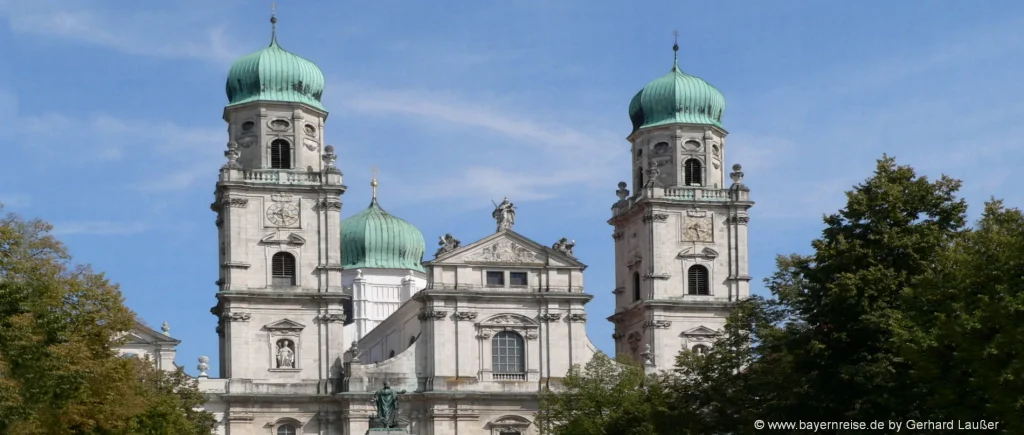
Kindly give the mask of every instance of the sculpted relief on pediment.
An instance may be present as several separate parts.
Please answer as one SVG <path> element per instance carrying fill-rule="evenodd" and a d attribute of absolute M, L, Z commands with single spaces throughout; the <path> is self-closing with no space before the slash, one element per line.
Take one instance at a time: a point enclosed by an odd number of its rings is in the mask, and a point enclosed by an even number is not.
<path fill-rule="evenodd" d="M 510 263 L 517 264 L 542 262 L 537 258 L 538 254 L 532 250 L 521 245 L 511 240 L 505 239 L 501 239 L 471 253 L 465 257 L 465 261 L 474 262 L 497 263 Z"/>

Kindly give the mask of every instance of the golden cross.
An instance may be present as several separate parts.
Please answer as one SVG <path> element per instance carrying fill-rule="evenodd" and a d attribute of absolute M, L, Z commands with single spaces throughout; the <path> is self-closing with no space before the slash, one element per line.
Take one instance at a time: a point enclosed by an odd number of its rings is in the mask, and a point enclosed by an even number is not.
<path fill-rule="evenodd" d="M 372 172 L 371 186 L 372 188 L 372 195 L 373 199 L 376 199 L 377 195 L 377 188 L 378 184 L 377 179 L 377 168 L 378 167 L 374 166 L 371 168 Z"/>
<path fill-rule="evenodd" d="M 276 25 L 277 21 L 276 14 L 276 2 L 272 2 L 271 7 L 271 15 L 270 22 L 272 25 L 272 44 L 276 39 Z"/>

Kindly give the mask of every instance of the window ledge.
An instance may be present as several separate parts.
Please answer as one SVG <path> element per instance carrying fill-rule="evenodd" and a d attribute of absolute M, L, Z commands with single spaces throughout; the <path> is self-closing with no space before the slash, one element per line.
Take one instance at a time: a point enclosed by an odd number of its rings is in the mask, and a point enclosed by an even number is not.
<path fill-rule="evenodd" d="M 268 371 L 273 372 L 301 372 L 301 368 L 270 368 L 272 369 L 268 369 Z"/>

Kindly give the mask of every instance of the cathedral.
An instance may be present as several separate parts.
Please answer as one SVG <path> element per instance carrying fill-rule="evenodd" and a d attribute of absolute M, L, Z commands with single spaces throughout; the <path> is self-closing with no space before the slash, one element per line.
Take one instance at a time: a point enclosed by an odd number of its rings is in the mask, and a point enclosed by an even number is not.
<path fill-rule="evenodd" d="M 218 318 L 219 368 L 210 368 L 208 357 L 200 357 L 198 381 L 223 435 L 362 435 L 372 431 L 426 435 L 535 435 L 539 391 L 557 388 L 571 366 L 586 364 L 598 351 L 586 334 L 586 323 L 603 314 L 614 324 L 615 354 L 629 356 L 652 371 L 670 369 L 679 351 L 707 352 L 734 302 L 749 296 L 747 234 L 748 210 L 752 205 L 739 164 L 726 169 L 726 131 L 722 125 L 725 97 L 714 87 L 674 65 L 635 94 L 628 107 L 632 128 L 628 135 L 632 181 L 619 183 L 608 222 L 615 249 L 615 280 L 614 289 L 615 313 L 587 313 L 586 304 L 593 298 L 584 283 L 586 265 L 576 258 L 571 240 L 537 241 L 515 231 L 516 205 L 508 197 L 494 208 L 495 233 L 467 244 L 450 234 L 442 235 L 436 251 L 428 253 L 424 236 L 413 224 L 387 212 L 375 192 L 369 206 L 343 219 L 342 204 L 346 188 L 335 149 L 325 143 L 324 130 L 329 110 L 321 104 L 325 76 L 315 64 L 282 48 L 274 34 L 268 47 L 236 60 L 228 72 L 223 117 L 228 126 L 227 145 L 211 208 L 216 215 L 220 272 L 213 313 Z M 139 323 L 120 353 L 150 357 L 163 368 L 174 369 L 174 346 L 166 324 L 160 333 Z M 398 396 L 397 429 L 381 429 L 372 397 L 387 382 Z"/>

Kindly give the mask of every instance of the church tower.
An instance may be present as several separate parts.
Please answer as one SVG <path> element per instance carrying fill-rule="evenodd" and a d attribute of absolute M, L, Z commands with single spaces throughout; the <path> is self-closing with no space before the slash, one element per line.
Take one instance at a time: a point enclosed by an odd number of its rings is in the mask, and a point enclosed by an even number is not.
<path fill-rule="evenodd" d="M 616 313 L 609 318 L 615 325 L 614 337 L 617 355 L 628 355 L 654 369 L 673 368 L 676 355 L 683 349 L 706 353 L 714 335 L 722 329 L 733 302 L 749 297 L 747 234 L 749 191 L 742 183 L 741 166 L 734 165 L 730 173 L 726 168 L 726 131 L 721 124 L 725 103 L 723 95 L 708 82 L 680 70 L 677 55 L 670 72 L 648 84 L 634 96 L 628 108 L 633 129 L 627 139 L 632 143 L 630 164 L 633 169 L 632 183 L 619 182 L 618 201 L 612 207 L 615 249 Z"/>
<path fill-rule="evenodd" d="M 280 47 L 275 31 L 268 47 L 240 58 L 231 66 L 226 85 L 228 103 L 222 115 L 228 126 L 227 163 L 221 168 L 212 208 L 217 214 L 220 271 L 218 303 L 211 311 L 219 317 L 220 377 L 230 379 L 229 395 L 240 394 L 249 397 L 244 409 L 230 403 L 227 412 L 230 425 L 241 424 L 254 412 L 273 413 L 270 395 L 291 394 L 298 403 L 307 400 L 315 406 L 316 396 L 330 393 L 331 378 L 336 378 L 343 350 L 344 305 L 349 298 L 342 292 L 340 226 L 341 195 L 345 192 L 333 147 L 324 144 L 324 126 L 328 113 L 320 101 L 325 79 L 320 69 L 313 63 Z M 267 396 L 265 405 L 260 405 L 263 395 Z"/>

